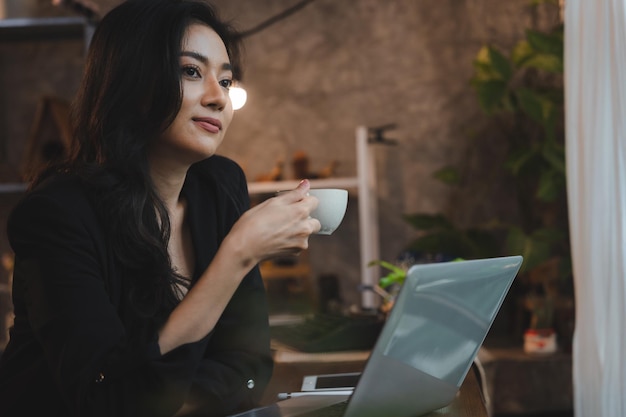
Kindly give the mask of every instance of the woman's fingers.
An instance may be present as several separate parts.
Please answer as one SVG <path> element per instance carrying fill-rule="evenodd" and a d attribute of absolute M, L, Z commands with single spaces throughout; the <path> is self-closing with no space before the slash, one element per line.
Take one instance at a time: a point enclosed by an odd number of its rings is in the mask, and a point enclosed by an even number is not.
<path fill-rule="evenodd" d="M 296 202 L 301 200 L 308 196 L 308 192 L 310 188 L 310 183 L 308 179 L 303 179 L 298 185 L 295 189 L 287 191 L 281 192 L 278 197 L 290 203 Z"/>
<path fill-rule="evenodd" d="M 308 248 L 308 238 L 313 233 L 317 233 L 321 227 L 320 222 L 309 215 L 317 206 L 318 202 L 317 198 L 307 195 L 311 185 L 308 180 L 303 180 L 295 189 L 281 193 L 277 196 L 251 208 L 237 223 L 231 232 L 242 238 L 236 240 L 244 245 L 248 254 L 257 259 L 264 259 L 287 254 L 296 254 L 303 250 Z"/>
<path fill-rule="evenodd" d="M 309 234 L 317 233 L 319 232 L 321 228 L 321 224 L 319 220 L 314 218 L 309 217 L 307 220 L 311 227 L 311 233 Z"/>
<path fill-rule="evenodd" d="M 308 194 L 310 187 L 310 181 L 306 179 L 301 181 L 295 189 L 289 191 L 281 192 L 273 202 L 276 203 L 283 203 L 288 205 L 292 205 L 296 206 L 288 209 L 294 209 L 296 213 L 300 213 L 300 218 L 309 218 L 310 213 L 318 206 L 318 199 L 315 197 Z M 318 229 L 314 227 L 314 234 Z"/>

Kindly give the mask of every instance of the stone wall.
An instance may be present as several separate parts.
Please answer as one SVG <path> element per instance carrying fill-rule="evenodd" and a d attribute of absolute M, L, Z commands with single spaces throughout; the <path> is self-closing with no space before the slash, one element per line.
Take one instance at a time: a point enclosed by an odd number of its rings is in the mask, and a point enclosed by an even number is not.
<path fill-rule="evenodd" d="M 381 257 L 392 261 L 413 235 L 413 231 L 402 219 L 402 214 L 415 212 L 444 213 L 462 225 L 491 218 L 494 214 L 515 216 L 505 180 L 495 185 L 486 179 L 493 175 L 491 164 L 504 149 L 501 138 L 479 134 L 484 119 L 468 82 L 472 74 L 472 58 L 486 41 L 505 48 L 518 41 L 526 27 L 546 24 L 554 16 L 544 11 L 533 13 L 524 0 L 316 0 L 287 18 L 246 39 L 245 72 L 243 82 L 249 94 L 246 106 L 238 112 L 220 152 L 240 162 L 251 180 L 270 170 L 277 160 L 286 161 L 285 177 L 290 178 L 289 162 L 295 151 L 303 150 L 310 155 L 313 171 L 337 159 L 337 176 L 356 175 L 355 128 L 360 125 L 372 127 L 393 123 L 398 127 L 385 135 L 398 143 L 394 146 L 375 145 L 378 190 Z M 83 64 L 84 42 L 79 38 L 4 40 L 0 32 L 0 140 L 3 158 L 0 165 L 1 181 L 19 181 L 18 171 L 25 142 L 29 135 L 38 101 L 45 95 L 71 99 L 76 90 Z M 340 278 L 345 304 L 359 303 L 359 241 L 357 195 L 352 194 L 346 219 L 335 235 L 311 237 L 311 257 L 315 274 L 332 273 Z M 296 0 L 214 0 L 224 17 L 232 19 L 239 29 L 246 30 L 296 4 Z M 432 172 L 449 164 L 463 167 L 471 186 L 455 190 L 432 178 Z M 14 200 L 14 195 L 1 195 L 3 216 Z M 118 1 L 94 0 L 104 13 Z M 8 251 L 3 227 L 0 251 Z M 0 283 L 8 280 L 4 271 Z"/>

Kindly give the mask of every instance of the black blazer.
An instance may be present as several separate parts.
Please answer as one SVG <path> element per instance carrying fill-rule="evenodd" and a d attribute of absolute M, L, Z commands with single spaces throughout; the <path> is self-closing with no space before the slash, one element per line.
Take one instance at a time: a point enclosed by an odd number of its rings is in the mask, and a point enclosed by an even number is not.
<path fill-rule="evenodd" d="M 183 346 L 160 356 L 155 329 L 146 323 L 134 323 L 132 331 L 125 316 L 124 277 L 108 249 L 104 230 L 86 190 L 77 178 L 64 174 L 47 181 L 25 196 L 11 214 L 8 224 L 9 240 L 16 255 L 13 288 L 15 322 L 10 332 L 10 340 L 0 361 L 0 415 L 4 417 L 23 416 L 171 416 L 186 399 L 202 404 L 200 415 L 223 415 L 251 407 L 258 402 L 271 375 L 272 363 L 269 345 L 268 315 L 264 289 L 258 268 L 254 268 L 244 279 L 212 332 L 201 341 Z M 196 262 L 196 279 L 212 260 L 221 242 L 239 216 L 250 207 L 245 175 L 233 161 L 215 156 L 193 166 L 188 173 L 183 192 L 187 198 Z"/>

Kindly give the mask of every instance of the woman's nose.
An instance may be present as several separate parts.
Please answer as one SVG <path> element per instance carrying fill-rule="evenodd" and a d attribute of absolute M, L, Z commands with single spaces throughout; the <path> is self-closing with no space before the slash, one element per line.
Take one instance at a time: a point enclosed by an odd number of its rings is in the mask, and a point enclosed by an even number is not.
<path fill-rule="evenodd" d="M 228 90 L 221 85 L 218 80 L 212 77 L 208 77 L 204 85 L 204 90 L 202 98 L 202 105 L 214 107 L 221 110 L 225 107 L 228 99 Z"/>

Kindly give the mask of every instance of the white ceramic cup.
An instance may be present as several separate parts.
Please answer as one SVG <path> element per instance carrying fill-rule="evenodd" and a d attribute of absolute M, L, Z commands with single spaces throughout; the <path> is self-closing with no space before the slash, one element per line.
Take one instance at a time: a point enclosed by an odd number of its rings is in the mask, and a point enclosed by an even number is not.
<path fill-rule="evenodd" d="M 311 212 L 311 217 L 319 220 L 321 224 L 321 228 L 318 234 L 329 235 L 334 232 L 343 220 L 347 207 L 348 195 L 348 191 L 343 189 L 309 189 L 309 195 L 314 196 L 320 201 L 317 208 Z"/>

